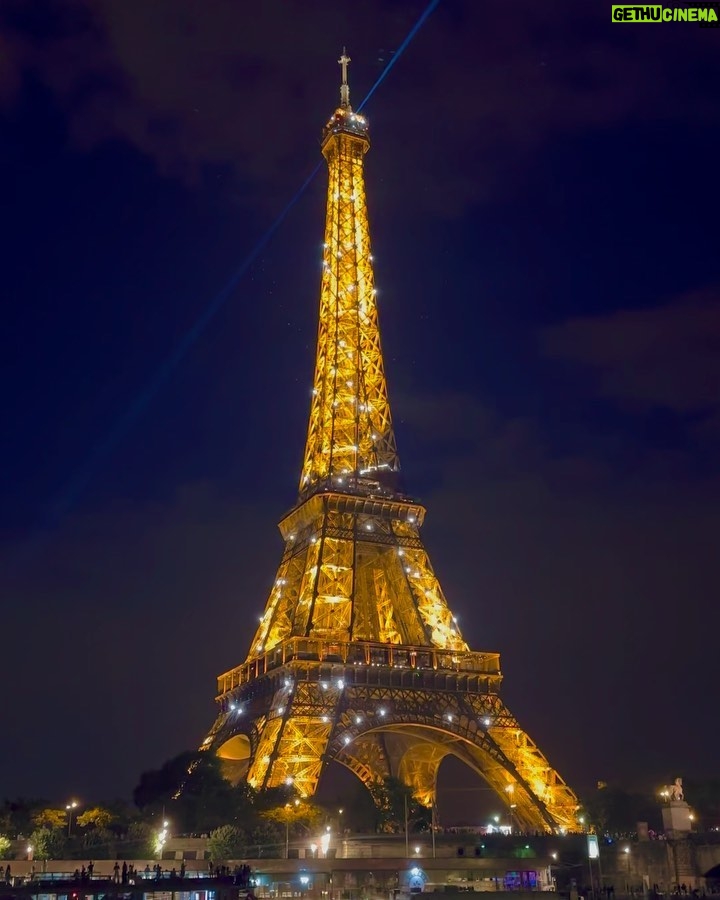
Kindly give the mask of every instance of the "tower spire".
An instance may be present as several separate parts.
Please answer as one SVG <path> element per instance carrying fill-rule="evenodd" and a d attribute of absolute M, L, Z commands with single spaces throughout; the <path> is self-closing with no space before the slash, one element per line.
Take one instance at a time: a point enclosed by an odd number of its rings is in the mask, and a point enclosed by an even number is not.
<path fill-rule="evenodd" d="M 367 120 L 350 109 L 346 67 L 349 61 L 345 48 L 339 61 L 342 70 L 341 107 L 337 108 L 324 129 L 321 149 L 328 165 L 328 186 L 316 360 L 310 416 L 300 487 L 301 498 L 328 487 L 360 493 L 372 493 L 371 482 L 393 488 L 394 474 L 399 468 L 382 355 L 370 241 L 362 159 L 370 146 Z"/>
<path fill-rule="evenodd" d="M 338 63 L 341 67 L 342 79 L 340 90 L 340 104 L 342 108 L 350 109 L 349 94 L 349 85 L 347 79 L 347 68 L 351 60 L 346 51 L 346 47 L 343 47 L 343 51 Z"/>

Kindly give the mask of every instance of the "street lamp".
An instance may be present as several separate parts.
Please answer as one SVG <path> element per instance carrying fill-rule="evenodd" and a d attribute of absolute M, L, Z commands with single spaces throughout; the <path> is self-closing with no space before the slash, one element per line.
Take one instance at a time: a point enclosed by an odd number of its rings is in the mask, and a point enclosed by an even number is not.
<path fill-rule="evenodd" d="M 555 866 L 551 863 L 548 867 L 550 886 L 556 888 L 556 878 L 553 874 L 553 869 L 557 869 L 560 867 L 556 865 Z M 557 863 L 558 857 L 558 853 L 554 851 L 550 853 L 553 863 Z"/>
<path fill-rule="evenodd" d="M 286 813 L 285 818 L 285 858 L 288 859 L 289 857 L 289 831 L 290 813 L 292 808 L 290 803 L 286 803 L 285 806 Z"/>
<path fill-rule="evenodd" d="M 163 827 L 158 833 L 155 840 L 157 858 L 162 860 L 163 849 L 168 837 L 169 820 L 163 821 Z"/>
<path fill-rule="evenodd" d="M 331 833 L 330 826 L 328 826 L 325 833 L 321 836 L 320 840 L 321 854 L 326 858 L 328 853 L 329 845 L 331 837 Z"/>
<path fill-rule="evenodd" d="M 73 800 L 69 802 L 66 806 L 66 810 L 68 813 L 68 838 L 71 835 L 72 819 L 73 812 L 72 811 L 78 807 L 78 802 Z"/>
<path fill-rule="evenodd" d="M 510 783 L 505 787 L 505 791 L 508 795 L 509 807 L 509 815 L 510 833 L 512 833 L 513 825 L 513 809 L 516 809 L 517 804 L 513 802 L 514 796 L 515 787 L 514 783 Z"/>

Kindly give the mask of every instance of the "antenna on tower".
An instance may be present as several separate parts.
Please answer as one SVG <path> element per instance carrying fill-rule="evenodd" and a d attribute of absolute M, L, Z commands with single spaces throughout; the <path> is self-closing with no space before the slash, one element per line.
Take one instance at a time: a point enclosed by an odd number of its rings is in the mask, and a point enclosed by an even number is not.
<path fill-rule="evenodd" d="M 342 79 L 340 93 L 341 107 L 345 108 L 349 108 L 350 104 L 349 99 L 349 87 L 347 79 L 347 67 L 351 60 L 347 55 L 345 46 L 343 48 L 343 52 L 338 62 L 341 67 Z"/>

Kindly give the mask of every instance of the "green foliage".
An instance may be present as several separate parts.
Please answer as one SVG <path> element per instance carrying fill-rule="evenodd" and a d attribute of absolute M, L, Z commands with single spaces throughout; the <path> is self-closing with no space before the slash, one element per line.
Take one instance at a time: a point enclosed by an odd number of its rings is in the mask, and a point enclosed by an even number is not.
<path fill-rule="evenodd" d="M 164 808 L 164 816 L 170 823 L 170 832 L 174 834 L 209 832 L 223 825 L 245 822 L 252 813 L 257 794 L 247 785 L 234 787 L 223 777 L 220 759 L 211 754 L 195 752 L 181 754 L 163 765 L 160 770 L 143 773 L 134 793 L 135 802 L 142 809 L 144 814 L 153 814 L 160 822 L 160 813 Z"/>
<path fill-rule="evenodd" d="M 67 816 L 66 811 L 60 809 L 50 808 L 39 809 L 32 817 L 32 820 L 35 825 L 41 827 L 45 827 L 50 829 L 61 828 L 67 825 Z"/>
<path fill-rule="evenodd" d="M 101 859 L 106 859 L 115 856 L 116 835 L 107 828 L 88 828 L 82 836 L 81 840 L 83 852 L 81 856 L 90 856 Z"/>
<path fill-rule="evenodd" d="M 134 822 L 129 825 L 123 849 L 123 855 L 129 859 L 155 858 L 155 837 L 157 833 L 149 824 L 142 822 Z"/>
<path fill-rule="evenodd" d="M 617 786 L 607 785 L 598 788 L 586 796 L 583 806 L 590 824 L 600 833 L 626 833 L 635 831 L 638 822 L 646 822 L 653 828 L 661 828 L 661 811 L 659 799 L 651 793 L 631 793 Z"/>
<path fill-rule="evenodd" d="M 255 793 L 252 806 L 260 813 L 284 806 L 287 802 L 293 802 L 297 797 L 295 789 L 292 785 L 283 785 L 275 787 L 269 787 Z"/>
<path fill-rule="evenodd" d="M 106 829 L 112 823 L 114 816 L 109 810 L 102 807 L 91 807 L 77 817 L 76 821 L 78 826 L 82 828 L 91 828 Z"/>
<path fill-rule="evenodd" d="M 44 860 L 61 859 L 65 856 L 66 844 L 66 835 L 64 829 L 60 828 L 41 827 L 33 831 L 30 837 L 29 843 L 33 848 L 34 857 L 39 860 Z"/>
<path fill-rule="evenodd" d="M 226 825 L 213 830 L 208 840 L 208 848 L 211 860 L 215 862 L 224 862 L 235 859 L 240 859 L 245 855 L 246 837 L 243 829 L 233 825 Z"/>
<path fill-rule="evenodd" d="M 267 821 L 256 822 L 249 831 L 247 841 L 248 856 L 255 858 L 260 858 L 276 856 L 278 848 L 284 843 L 284 830 Z"/>
<path fill-rule="evenodd" d="M 185 752 L 165 762 L 159 770 L 152 770 L 142 773 L 138 784 L 133 792 L 133 799 L 138 808 L 152 812 L 160 812 L 163 805 L 167 806 L 171 801 L 173 796 L 188 778 L 188 769 L 197 762 L 199 754 L 195 752 Z"/>
<path fill-rule="evenodd" d="M 4 835 L 0 835 L 0 859 L 4 860 L 9 858 L 9 853 L 11 845 L 10 839 Z"/>
<path fill-rule="evenodd" d="M 405 784 L 401 779 L 391 776 L 374 782 L 369 787 L 376 809 L 376 830 L 387 833 L 398 833 L 405 830 L 405 820 L 407 814 L 408 829 L 413 832 L 428 830 L 431 814 L 429 808 L 422 806 L 414 795 L 411 787 Z"/>
<path fill-rule="evenodd" d="M 308 801 L 296 799 L 288 802 L 281 806 L 275 807 L 262 813 L 262 817 L 268 821 L 287 827 L 291 833 L 296 834 L 316 826 L 324 816 L 323 810 L 318 806 Z"/>
<path fill-rule="evenodd" d="M 705 825 L 713 828 L 720 819 L 720 779 L 714 778 L 702 780 L 698 779 L 686 778 L 684 782 L 684 791 L 686 799 L 698 817 L 701 826 Z M 667 782 L 671 783 L 672 779 Z"/>
<path fill-rule="evenodd" d="M 28 835 L 33 829 L 33 815 L 40 809 L 44 808 L 47 804 L 42 801 L 30 800 L 20 797 L 13 800 L 5 800 L 0 808 L 0 832 L 13 836 L 20 834 Z"/>

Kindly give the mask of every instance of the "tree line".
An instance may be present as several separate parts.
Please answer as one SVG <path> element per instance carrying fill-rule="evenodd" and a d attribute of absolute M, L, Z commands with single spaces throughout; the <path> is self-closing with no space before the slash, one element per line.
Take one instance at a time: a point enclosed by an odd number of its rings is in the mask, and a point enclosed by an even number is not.
<path fill-rule="evenodd" d="M 311 838 L 329 825 L 336 834 L 345 830 L 390 833 L 404 830 L 406 810 L 411 831 L 427 830 L 431 813 L 416 800 L 411 789 L 396 777 L 377 781 L 369 793 L 359 782 L 356 797 L 350 798 L 342 812 L 334 805 L 322 805 L 299 796 L 291 784 L 258 791 L 245 782 L 233 786 L 223 775 L 219 758 L 206 753 L 186 752 L 166 761 L 159 769 L 143 772 L 133 793 L 133 804 L 118 800 L 108 804 L 79 806 L 75 809 L 24 798 L 4 801 L 0 808 L 0 858 L 8 858 L 12 851 L 12 841 L 20 839 L 31 848 L 34 860 L 98 858 L 159 859 L 168 836 L 208 836 L 211 859 L 221 860 L 274 855 L 287 839 Z"/>
<path fill-rule="evenodd" d="M 210 754 L 187 751 L 167 761 L 159 769 L 143 772 L 133 793 L 133 804 L 120 800 L 104 804 L 85 804 L 73 809 L 28 799 L 5 800 L 0 807 L 0 859 L 11 856 L 14 838 L 30 845 L 34 859 L 93 858 L 160 859 L 168 836 L 207 836 L 213 861 L 278 854 L 286 840 L 314 839 L 329 825 L 334 833 L 403 833 L 406 821 L 411 834 L 431 829 L 431 810 L 420 803 L 409 786 L 394 777 L 377 780 L 368 790 L 358 782 L 354 794 L 335 804 L 322 804 L 300 797 L 291 784 L 257 791 L 245 782 L 233 786 L 223 775 L 220 759 Z M 601 834 L 633 834 L 638 822 L 647 822 L 651 829 L 662 830 L 661 807 L 656 791 L 629 791 L 620 786 L 599 783 L 596 789 L 585 794 L 582 811 L 586 824 Z M 685 779 L 685 791 L 701 828 L 720 827 L 720 779 L 700 780 Z"/>

